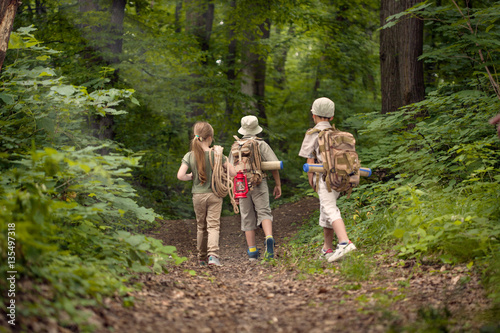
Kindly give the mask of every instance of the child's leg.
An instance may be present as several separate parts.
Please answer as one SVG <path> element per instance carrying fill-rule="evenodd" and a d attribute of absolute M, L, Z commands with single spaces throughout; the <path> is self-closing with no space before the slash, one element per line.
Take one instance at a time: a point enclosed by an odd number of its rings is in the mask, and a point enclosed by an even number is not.
<path fill-rule="evenodd" d="M 274 250 L 275 242 L 273 237 L 272 220 L 273 219 L 269 201 L 269 192 L 268 188 L 267 183 L 264 179 L 254 191 L 252 197 L 254 204 L 257 217 L 257 221 L 260 221 L 260 223 L 266 236 L 265 243 L 265 259 L 270 259 L 274 258 Z"/>
<path fill-rule="evenodd" d="M 208 234 L 207 229 L 206 212 L 207 214 L 206 203 L 206 194 L 193 194 L 193 205 L 196 217 L 197 223 L 197 240 L 198 260 L 207 260 L 207 236 Z"/>
<path fill-rule="evenodd" d="M 255 247 L 256 245 L 256 241 L 255 230 L 251 230 L 249 231 L 245 231 L 245 235 L 248 247 Z"/>
<path fill-rule="evenodd" d="M 333 244 L 334 230 L 330 228 L 324 227 L 323 226 L 324 236 L 324 241 L 323 248 L 324 250 L 333 249 Z"/>
<path fill-rule="evenodd" d="M 207 248 L 209 256 L 219 256 L 219 245 L 220 223 L 220 219 L 222 208 L 223 199 L 218 197 L 214 194 L 210 194 L 207 203 L 207 225 L 208 241 Z"/>
<path fill-rule="evenodd" d="M 345 226 L 343 219 L 340 218 L 332 222 L 333 229 L 338 239 L 338 242 L 341 243 L 348 242 L 349 240 L 349 238 L 348 238 Z"/>
<path fill-rule="evenodd" d="M 262 227 L 266 237 L 268 236 L 272 236 L 273 235 L 272 230 L 272 221 L 270 219 L 266 219 L 262 221 Z"/>

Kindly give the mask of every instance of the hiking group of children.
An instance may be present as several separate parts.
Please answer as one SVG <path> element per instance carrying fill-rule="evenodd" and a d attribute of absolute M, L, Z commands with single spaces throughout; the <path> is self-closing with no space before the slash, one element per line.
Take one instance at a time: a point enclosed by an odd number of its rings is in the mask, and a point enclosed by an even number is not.
<path fill-rule="evenodd" d="M 208 122 L 199 122 L 194 125 L 190 151 L 183 158 L 177 176 L 180 181 L 192 181 L 192 198 L 197 224 L 197 241 L 198 259 L 201 266 L 211 265 L 220 266 L 219 247 L 220 220 L 223 199 L 214 193 L 212 178 L 212 165 L 213 153 L 210 147 L 214 137 L 214 130 Z M 253 170 L 254 174 L 248 174 L 249 190 L 246 197 L 238 200 L 241 216 L 241 230 L 244 231 L 248 247 L 247 252 L 249 260 L 257 260 L 260 255 L 256 245 L 256 229 L 261 226 L 265 235 L 265 246 L 264 259 L 274 259 L 273 218 L 270 207 L 268 187 L 265 172 Z M 320 203 L 320 214 L 319 223 L 324 233 L 324 241 L 320 257 L 331 262 L 338 260 L 348 253 L 356 249 L 353 243 L 349 240 L 341 214 L 336 203 L 339 193 L 330 187 L 321 173 L 316 175 L 308 173 L 310 185 L 317 191 Z M 241 119 L 241 126 L 238 131 L 243 137 L 234 143 L 228 158 L 222 155 L 222 166 L 231 179 L 238 174 L 235 167 L 241 158 L 241 148 L 245 142 L 252 141 L 262 162 L 279 161 L 269 144 L 256 136 L 263 131 L 256 116 L 246 116 Z M 319 131 L 333 127 L 330 123 L 334 118 L 335 104 L 330 99 L 324 97 L 314 100 L 311 111 L 315 127 L 307 132 L 298 155 L 305 158 L 309 164 L 322 164 L 323 162 L 318 141 Z M 273 192 L 275 199 L 281 197 L 281 184 L 278 170 L 271 170 L 275 185 Z M 334 251 L 333 246 L 334 232 L 339 242 Z"/>

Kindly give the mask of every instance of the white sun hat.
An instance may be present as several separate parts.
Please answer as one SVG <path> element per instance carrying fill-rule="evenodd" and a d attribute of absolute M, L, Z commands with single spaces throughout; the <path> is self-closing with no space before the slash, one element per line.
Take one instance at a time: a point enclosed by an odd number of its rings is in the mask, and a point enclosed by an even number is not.
<path fill-rule="evenodd" d="M 258 119 L 258 118 L 252 115 L 248 115 L 250 116 L 246 116 L 241 119 L 241 128 L 237 132 L 243 135 L 255 135 L 260 133 L 263 129 L 259 126 Z"/>

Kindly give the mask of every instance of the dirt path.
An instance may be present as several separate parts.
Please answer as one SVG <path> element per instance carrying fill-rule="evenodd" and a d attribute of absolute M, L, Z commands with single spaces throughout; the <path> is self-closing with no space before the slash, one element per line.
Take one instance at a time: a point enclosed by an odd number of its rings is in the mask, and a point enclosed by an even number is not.
<path fill-rule="evenodd" d="M 134 307 L 124 308 L 121 302 L 109 299 L 105 301 L 107 308 L 98 311 L 93 320 L 99 327 L 98 332 L 338 332 L 398 332 L 414 328 L 442 328 L 454 331 L 476 331 L 492 319 L 479 315 L 488 305 L 476 276 L 470 273 L 466 267 L 415 266 L 410 262 L 397 262 L 388 253 L 371 256 L 359 266 L 358 279 L 352 280 L 342 269 L 342 264 L 329 264 L 316 261 L 308 254 L 304 258 L 292 256 L 285 251 L 286 238 L 293 235 L 306 217 L 319 207 L 317 199 L 305 199 L 296 203 L 284 205 L 274 211 L 274 234 L 277 244 L 277 264 L 250 263 L 247 258 L 244 235 L 240 230 L 239 216 L 226 217 L 221 220 L 221 261 L 224 267 L 198 268 L 196 257 L 196 228 L 194 220 L 167 221 L 151 234 L 168 244 L 176 246 L 179 254 L 188 258 L 186 262 L 172 269 L 169 274 L 158 275 L 150 274 L 142 275 L 137 279 L 145 285 L 142 291 L 131 293 L 135 300 Z M 324 274 L 309 274 L 299 271 L 301 260 L 309 260 L 312 267 L 318 266 L 324 269 Z M 257 239 L 263 244 L 263 233 L 259 230 Z M 369 274 L 364 281 L 359 281 L 359 274 Z M 361 248 L 357 256 L 363 256 L 365 252 Z M 306 250 L 306 255 L 317 249 Z"/>

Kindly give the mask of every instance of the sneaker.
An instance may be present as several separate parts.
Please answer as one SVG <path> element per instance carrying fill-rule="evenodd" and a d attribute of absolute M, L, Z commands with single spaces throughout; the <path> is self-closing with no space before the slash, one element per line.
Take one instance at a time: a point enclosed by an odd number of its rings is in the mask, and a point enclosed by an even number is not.
<path fill-rule="evenodd" d="M 348 253 L 356 249 L 355 245 L 350 241 L 348 242 L 350 243 L 344 245 L 338 244 L 335 251 L 333 253 L 328 260 L 328 262 L 332 262 L 337 261 L 343 257 Z"/>
<path fill-rule="evenodd" d="M 204 267 L 206 267 L 208 264 L 206 260 L 199 260 L 199 266 Z"/>
<path fill-rule="evenodd" d="M 213 266 L 222 266 L 218 257 L 211 255 L 208 260 L 208 265 Z"/>
<path fill-rule="evenodd" d="M 264 256 L 265 260 L 271 259 L 274 258 L 274 244 L 275 244 L 273 236 L 268 238 L 266 238 L 266 250 Z"/>
<path fill-rule="evenodd" d="M 334 251 L 330 248 L 325 250 L 324 248 L 321 249 L 321 253 L 318 259 L 327 260 L 333 255 Z"/>
<path fill-rule="evenodd" d="M 250 261 L 253 261 L 258 260 L 259 256 L 259 250 L 257 249 L 256 251 L 252 252 L 249 251 L 249 249 L 247 249 L 247 253 Z"/>

